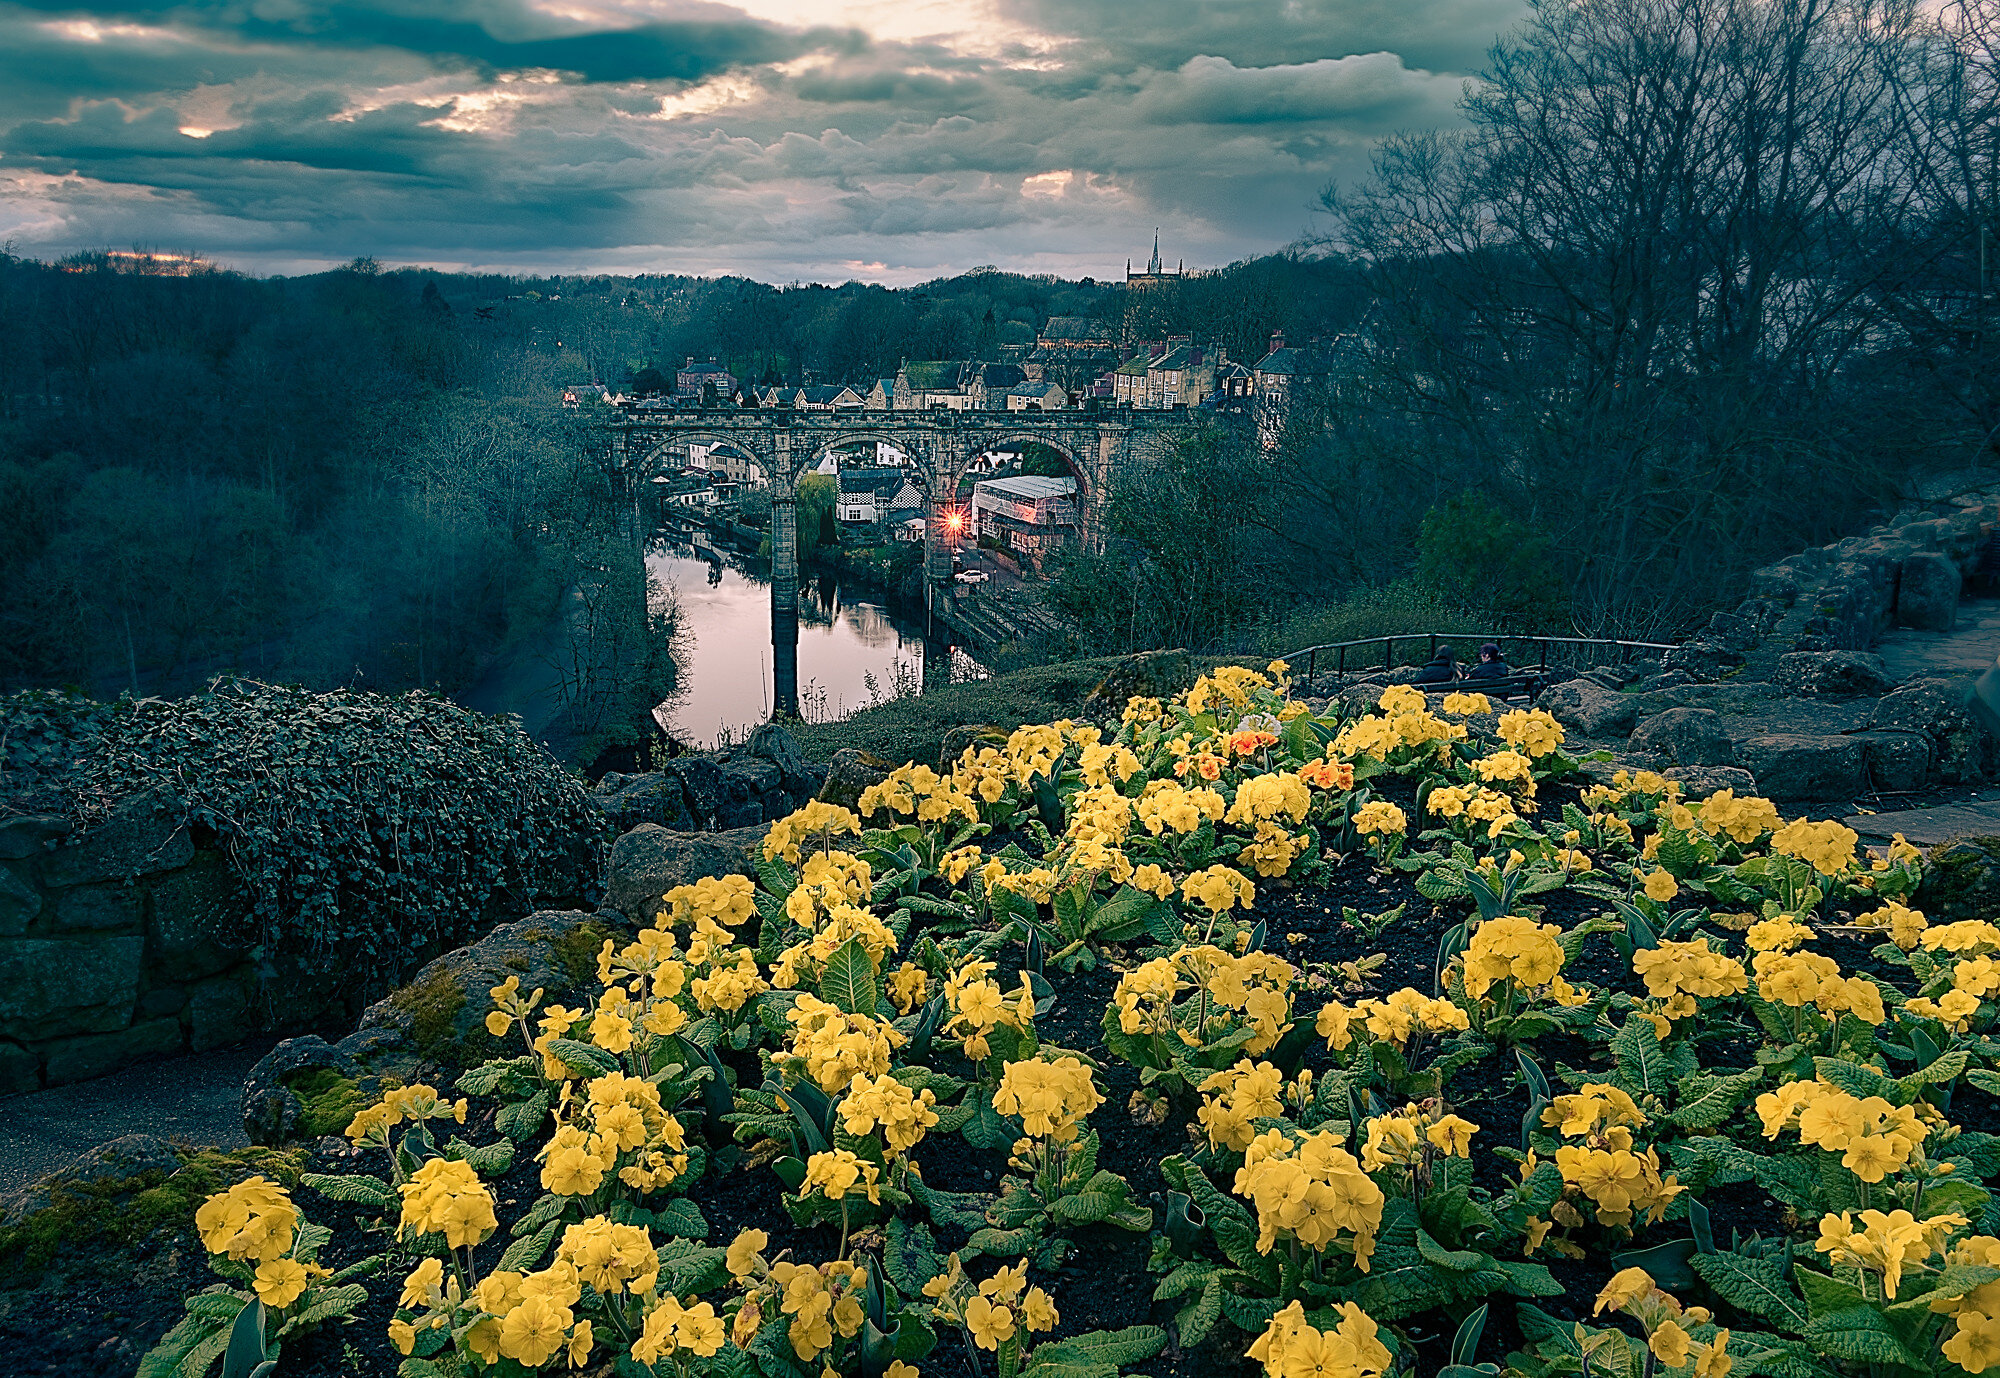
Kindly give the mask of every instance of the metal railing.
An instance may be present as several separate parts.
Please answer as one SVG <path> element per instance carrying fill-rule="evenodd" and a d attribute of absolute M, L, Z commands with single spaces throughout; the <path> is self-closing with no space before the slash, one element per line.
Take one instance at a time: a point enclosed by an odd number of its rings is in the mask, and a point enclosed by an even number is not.
<path fill-rule="evenodd" d="M 1635 651 L 1661 652 L 1678 648 L 1675 644 L 1610 639 L 1475 633 L 1430 633 L 1382 636 L 1306 647 L 1282 657 L 1296 672 L 1301 658 L 1305 660 L 1304 678 L 1310 680 L 1316 673 L 1317 655 L 1330 652 L 1335 656 L 1334 673 L 1345 674 L 1350 651 L 1377 646 L 1382 647 L 1382 669 L 1393 669 L 1396 663 L 1394 656 L 1396 643 L 1425 642 L 1428 647 L 1426 658 L 1434 657 L 1441 642 L 1470 643 L 1475 646 L 1491 642 L 1502 646 L 1503 654 L 1510 645 L 1536 647 L 1539 655 L 1538 670 L 1548 670 L 1550 648 L 1615 648 L 1621 663 Z M 1526 669 L 1525 663 L 1517 667 L 1510 661 L 1510 667 Z"/>

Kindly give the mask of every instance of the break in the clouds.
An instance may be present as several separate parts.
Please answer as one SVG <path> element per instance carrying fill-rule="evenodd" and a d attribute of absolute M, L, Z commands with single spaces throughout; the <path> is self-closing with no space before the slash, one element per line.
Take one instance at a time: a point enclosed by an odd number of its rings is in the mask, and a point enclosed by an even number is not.
<path fill-rule="evenodd" d="M 1156 224 L 1169 259 L 1219 263 L 1286 243 L 1305 229 L 1319 187 L 1363 172 L 1371 143 L 1391 129 L 1449 123 L 1464 79 L 1519 8 L 1517 0 L 751 0 L 735 6 L 696 0 L 204 0 L 81 7 L 0 0 L 0 239 L 29 254 L 127 246 L 196 251 L 248 269 L 298 272 L 367 253 L 391 262 L 531 270 L 738 272 L 771 279 L 910 281 L 986 262 L 1030 271 L 1111 274 L 1148 248 Z"/>

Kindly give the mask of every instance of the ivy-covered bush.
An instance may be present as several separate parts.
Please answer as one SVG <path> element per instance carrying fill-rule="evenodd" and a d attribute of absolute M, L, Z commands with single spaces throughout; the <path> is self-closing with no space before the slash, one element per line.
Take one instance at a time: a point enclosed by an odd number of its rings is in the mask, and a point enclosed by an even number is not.
<path fill-rule="evenodd" d="M 551 900 L 577 897 L 595 881 L 605 828 L 580 783 L 525 734 L 516 719 L 471 712 L 433 693 L 322 692 L 228 679 L 202 693 L 175 700 L 122 698 L 112 705 L 39 691 L 0 699 L 0 731 L 10 775 L 34 785 L 34 807 L 60 807 L 86 828 L 102 821 L 124 801 L 144 794 L 163 800 L 192 828 L 213 834 L 244 883 L 250 903 L 246 938 L 315 966 L 337 959 L 351 970 L 396 973 L 424 950 L 457 943 L 483 928 L 494 911 L 518 913 Z"/>

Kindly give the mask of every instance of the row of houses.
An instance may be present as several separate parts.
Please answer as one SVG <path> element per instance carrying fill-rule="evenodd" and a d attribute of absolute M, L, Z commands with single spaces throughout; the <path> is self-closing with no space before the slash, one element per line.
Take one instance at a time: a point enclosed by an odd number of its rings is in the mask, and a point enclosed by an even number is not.
<path fill-rule="evenodd" d="M 1114 349 L 1102 325 L 1083 317 L 1052 317 L 1035 352 L 1020 363 L 967 360 L 904 361 L 894 376 L 862 384 L 774 386 L 747 390 L 715 359 L 700 363 L 690 357 L 676 374 L 673 401 L 663 403 L 614 395 L 600 383 L 576 384 L 562 389 L 566 406 L 594 400 L 624 405 L 740 404 L 814 411 L 1051 411 L 1073 409 L 1087 403 L 1150 410 L 1200 407 L 1238 412 L 1261 405 L 1267 410 L 1285 410 L 1303 377 L 1331 373 L 1336 348 L 1316 339 L 1301 347 L 1287 346 L 1283 332 L 1272 333 L 1266 353 L 1253 365 L 1230 359 L 1226 349 L 1183 334 Z M 1080 363 L 1089 371 L 1077 387 L 1065 386 L 1051 371 L 1075 373 Z"/>

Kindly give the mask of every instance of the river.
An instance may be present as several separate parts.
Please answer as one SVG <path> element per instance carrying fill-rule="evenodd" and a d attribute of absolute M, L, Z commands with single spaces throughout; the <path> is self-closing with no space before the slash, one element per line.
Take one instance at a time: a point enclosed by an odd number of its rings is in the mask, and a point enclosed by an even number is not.
<path fill-rule="evenodd" d="M 657 711 L 679 741 L 702 748 L 742 738 L 770 715 L 773 693 L 770 586 L 767 580 L 733 557 L 712 561 L 682 540 L 657 535 L 646 548 L 647 573 L 672 594 L 678 610 L 675 656 L 679 688 Z M 881 594 L 872 590 L 846 591 L 833 576 L 806 569 L 801 577 L 797 659 L 801 715 L 809 721 L 831 721 L 918 686 L 948 667 L 951 679 L 977 678 L 985 673 L 967 652 L 935 638 L 927 644 L 921 623 L 891 610 Z"/>

